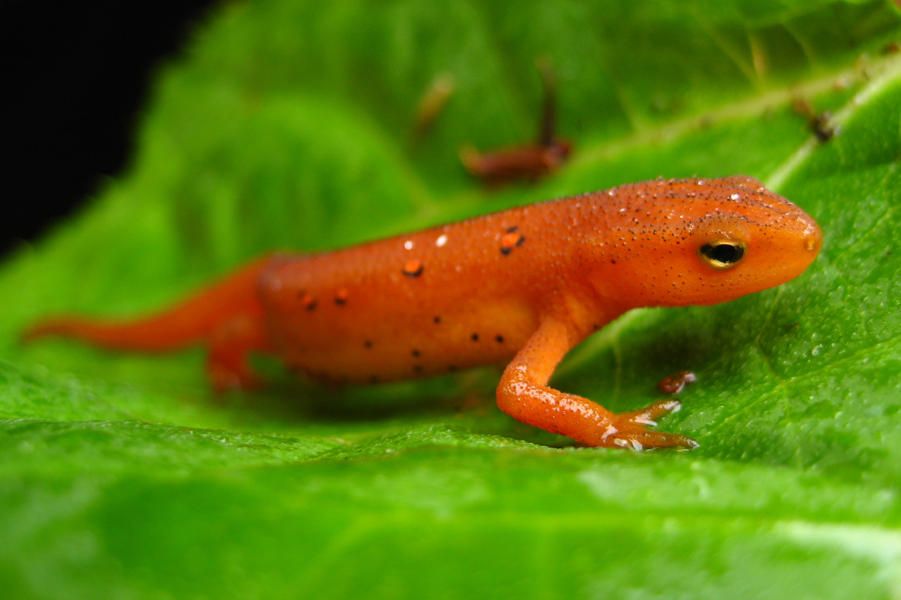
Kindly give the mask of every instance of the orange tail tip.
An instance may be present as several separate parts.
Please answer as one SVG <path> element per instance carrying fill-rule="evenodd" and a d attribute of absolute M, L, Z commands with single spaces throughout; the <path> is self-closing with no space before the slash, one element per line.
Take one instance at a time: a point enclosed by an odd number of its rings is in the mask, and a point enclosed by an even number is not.
<path fill-rule="evenodd" d="M 166 324 L 160 319 L 147 319 L 130 322 L 95 321 L 79 317 L 60 316 L 39 321 L 22 332 L 19 339 L 23 344 L 47 337 L 59 337 L 79 340 L 104 348 L 150 352 L 158 352 L 177 349 L 202 340 L 204 336 L 201 331 L 186 329 L 181 331 Z"/>
<path fill-rule="evenodd" d="M 84 320 L 74 317 L 54 317 L 41 320 L 31 325 L 22 331 L 19 336 L 19 342 L 23 344 L 30 343 L 41 338 L 57 336 L 64 337 L 81 337 L 77 331 L 87 324 Z"/>
<path fill-rule="evenodd" d="M 97 320 L 74 316 L 53 317 L 39 321 L 22 332 L 20 340 L 25 343 L 42 338 L 52 336 L 76 339 L 104 348 L 148 352 L 160 352 L 174 350 L 209 340 L 214 332 L 236 319 L 258 320 L 262 313 L 258 295 L 258 281 L 261 274 L 274 258 L 266 256 L 245 266 L 171 307 L 156 314 L 127 321 Z"/>

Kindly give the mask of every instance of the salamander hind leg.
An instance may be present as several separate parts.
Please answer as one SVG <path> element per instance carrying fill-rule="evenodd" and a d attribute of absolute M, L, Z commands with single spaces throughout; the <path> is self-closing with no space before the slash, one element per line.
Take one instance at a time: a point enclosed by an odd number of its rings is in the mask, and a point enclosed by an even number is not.
<path fill-rule="evenodd" d="M 640 410 L 619 414 L 608 411 L 600 405 L 582 397 L 561 392 L 546 385 L 558 363 L 572 346 L 580 340 L 562 321 L 545 320 L 505 370 L 497 391 L 498 406 L 513 418 L 553 433 L 560 433 L 589 446 L 616 447 L 636 450 L 667 447 L 684 448 L 696 448 L 698 444 L 685 436 L 651 430 L 657 419 L 681 408 L 676 400 L 660 401 Z"/>
<path fill-rule="evenodd" d="M 206 367 L 207 375 L 214 389 L 219 393 L 231 389 L 254 389 L 260 387 L 263 381 L 251 368 L 248 362 L 249 354 L 255 351 L 265 351 L 267 347 L 267 340 L 261 320 L 257 316 L 241 315 L 222 323 L 213 333 L 209 340 L 209 348 Z"/>

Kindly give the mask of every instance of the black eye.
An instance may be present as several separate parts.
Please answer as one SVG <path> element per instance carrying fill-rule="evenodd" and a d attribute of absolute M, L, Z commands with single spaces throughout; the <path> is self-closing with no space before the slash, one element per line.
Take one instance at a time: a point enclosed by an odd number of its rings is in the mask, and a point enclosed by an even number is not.
<path fill-rule="evenodd" d="M 745 249 L 744 245 L 738 242 L 728 241 L 718 241 L 705 244 L 700 248 L 700 253 L 703 259 L 711 266 L 717 269 L 726 269 L 731 267 L 738 263 L 744 255 Z"/>

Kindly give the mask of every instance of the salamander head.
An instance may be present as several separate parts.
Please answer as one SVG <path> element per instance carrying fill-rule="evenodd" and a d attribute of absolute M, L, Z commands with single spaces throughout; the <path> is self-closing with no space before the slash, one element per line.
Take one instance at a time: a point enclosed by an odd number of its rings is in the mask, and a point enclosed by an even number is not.
<path fill-rule="evenodd" d="M 634 306 L 672 306 L 723 302 L 784 283 L 803 273 L 817 255 L 822 243 L 822 234 L 816 222 L 800 208 L 768 190 L 757 180 L 747 177 L 729 177 L 720 179 L 659 181 L 617 188 L 610 207 L 604 208 L 616 232 L 602 244 L 610 259 L 601 277 L 612 280 Z"/>

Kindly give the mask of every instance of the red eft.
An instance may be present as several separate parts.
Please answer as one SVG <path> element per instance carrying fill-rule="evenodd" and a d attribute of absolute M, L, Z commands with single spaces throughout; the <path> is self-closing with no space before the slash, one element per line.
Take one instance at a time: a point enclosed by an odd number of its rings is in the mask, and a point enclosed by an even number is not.
<path fill-rule="evenodd" d="M 527 206 L 331 252 L 311 255 L 273 255 L 257 260 L 160 314 L 123 322 L 64 317 L 43 320 L 24 333 L 25 340 L 48 335 L 76 338 L 107 348 L 157 352 L 203 343 L 208 349 L 207 372 L 215 388 L 248 387 L 258 382 L 247 361 L 248 352 L 278 355 L 287 367 L 321 379 L 370 383 L 438 374 L 486 364 L 507 364 L 497 388 L 497 406 L 515 419 L 591 446 L 641 448 L 697 446 L 689 437 L 652 430 L 657 418 L 679 408 L 677 400 L 661 401 L 634 412 L 613 413 L 591 400 L 550 388 L 547 383 L 564 354 L 607 322 L 635 307 L 701 305 L 723 302 L 784 283 L 802 273 L 818 254 L 823 237 L 815 221 L 798 207 L 747 176 L 714 179 L 658 180 Z"/>

